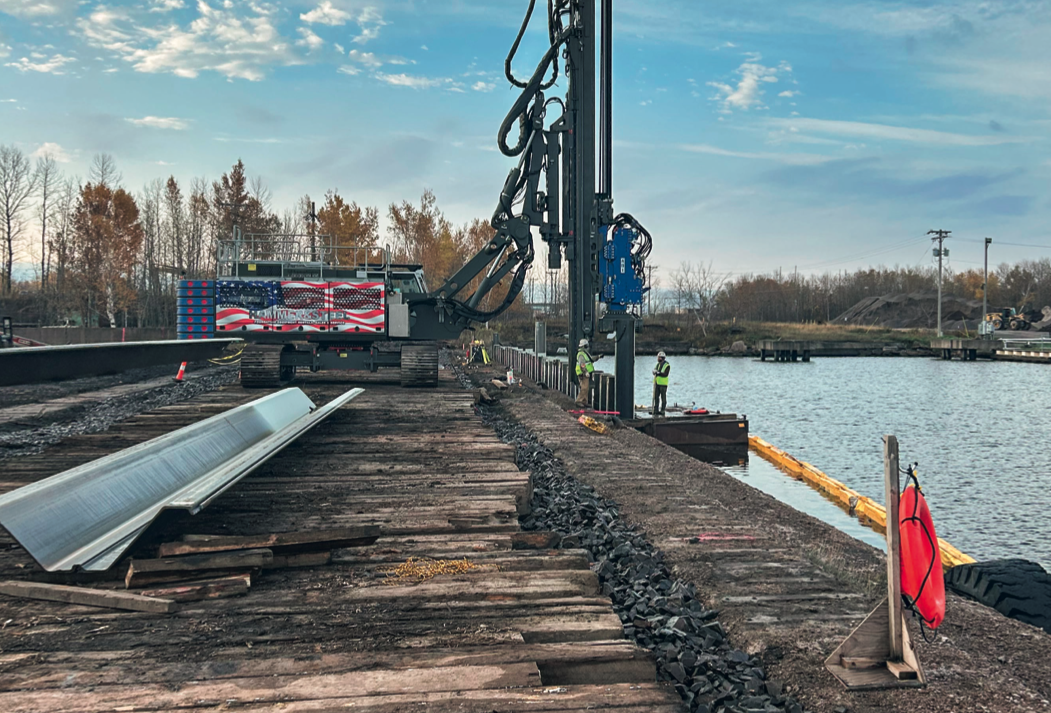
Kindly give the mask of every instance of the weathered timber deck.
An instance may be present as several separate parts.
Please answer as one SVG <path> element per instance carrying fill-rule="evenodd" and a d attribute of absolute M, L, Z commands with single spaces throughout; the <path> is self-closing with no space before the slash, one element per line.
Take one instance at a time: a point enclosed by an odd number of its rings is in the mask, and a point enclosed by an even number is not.
<path fill-rule="evenodd" d="M 529 507 L 530 479 L 514 465 L 513 449 L 501 443 L 473 412 L 471 395 L 444 374 L 438 389 L 406 390 L 375 377 L 323 374 L 296 381 L 319 405 L 355 384 L 367 391 L 236 486 L 200 514 L 159 520 L 132 552 L 135 557 L 154 557 L 157 543 L 192 534 L 251 535 L 366 525 L 380 525 L 381 535 L 374 545 L 334 550 L 324 564 L 266 569 L 254 576 L 247 596 L 181 604 L 172 614 L 144 614 L 0 596 L 0 706 L 11 712 L 207 709 L 310 711 L 349 708 L 367 711 L 576 711 L 601 707 L 626 712 L 679 710 L 675 691 L 656 682 L 650 655 L 623 639 L 623 630 L 581 551 L 511 551 L 518 515 Z M 231 387 L 132 418 L 103 433 L 69 438 L 38 455 L 4 461 L 0 488 L 3 492 L 207 417 L 267 393 Z M 417 583 L 389 584 L 384 570 L 411 557 L 468 559 L 475 568 Z M 0 538 L 0 579 L 40 578 L 39 568 L 5 533 Z M 107 580 L 92 583 L 96 587 L 122 588 L 123 567 Z"/>
<path fill-rule="evenodd" d="M 559 397 L 525 391 L 502 397 L 502 407 L 550 448 L 573 475 L 619 505 L 620 516 L 633 524 L 664 552 L 674 574 L 694 583 L 709 607 L 717 609 L 734 645 L 764 660 L 768 676 L 786 682 L 788 691 L 809 710 L 829 713 L 845 709 L 862 713 L 891 710 L 913 713 L 946 713 L 970 710 L 1022 713 L 1051 710 L 1051 685 L 1044 662 L 1051 656 L 1051 638 L 1039 629 L 1005 617 L 991 609 L 949 594 L 946 619 L 930 643 L 924 642 L 913 621 L 908 625 L 930 685 L 926 690 L 849 693 L 824 669 L 824 660 L 886 594 L 885 558 L 875 549 L 742 483 L 725 473 L 629 428 L 600 435 L 577 423 L 552 400 Z"/>

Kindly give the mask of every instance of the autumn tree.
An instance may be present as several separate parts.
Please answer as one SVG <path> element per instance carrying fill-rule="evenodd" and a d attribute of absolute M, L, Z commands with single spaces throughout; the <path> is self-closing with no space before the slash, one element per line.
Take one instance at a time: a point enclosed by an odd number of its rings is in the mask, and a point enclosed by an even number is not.
<path fill-rule="evenodd" d="M 338 247 L 372 247 L 377 245 L 379 241 L 378 230 L 379 226 L 378 209 L 371 207 L 361 207 L 355 202 L 346 203 L 342 196 L 335 190 L 331 190 L 326 193 L 324 206 L 317 211 L 318 227 L 321 235 L 329 236 L 332 244 Z M 335 259 L 345 263 L 353 258 L 348 255 L 342 255 L 337 251 Z"/>
<path fill-rule="evenodd" d="M 4 250 L 0 254 L 0 269 L 2 269 L 2 292 L 9 295 L 12 287 L 12 276 L 15 247 L 25 228 L 24 215 L 36 185 L 36 177 L 32 170 L 30 161 L 20 150 L 13 146 L 0 146 L 0 217 Z"/>
<path fill-rule="evenodd" d="M 388 230 L 396 260 L 421 265 L 431 289 L 441 284 L 462 264 L 462 254 L 454 236 L 453 227 L 438 208 L 434 194 L 428 188 L 422 195 L 418 207 L 406 201 L 388 206 L 390 223 Z"/>
<path fill-rule="evenodd" d="M 255 252 L 251 257 L 265 259 L 274 254 L 273 235 L 280 230 L 280 218 L 269 211 L 269 192 L 259 178 L 249 182 L 243 162 L 239 159 L 229 172 L 213 183 L 212 214 L 213 241 L 231 240 L 235 224 L 239 227 L 246 240 L 251 236 Z"/>
<path fill-rule="evenodd" d="M 93 323 L 97 314 L 100 326 L 116 327 L 117 313 L 129 309 L 135 298 L 133 275 L 136 259 L 143 242 L 143 228 L 139 221 L 139 209 L 133 197 L 123 189 L 113 190 L 109 185 L 89 183 L 82 187 L 73 218 L 73 270 L 80 309 L 85 325 Z"/>

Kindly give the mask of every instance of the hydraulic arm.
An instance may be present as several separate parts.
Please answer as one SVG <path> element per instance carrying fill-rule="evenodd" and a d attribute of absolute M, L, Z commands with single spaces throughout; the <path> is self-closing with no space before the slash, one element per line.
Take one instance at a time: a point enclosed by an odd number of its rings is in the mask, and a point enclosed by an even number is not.
<path fill-rule="evenodd" d="M 644 265 L 652 243 L 649 235 L 630 214 L 614 215 L 612 191 L 612 0 L 601 1 L 600 111 L 596 111 L 596 54 L 599 24 L 596 20 L 596 0 L 547 0 L 548 47 L 529 78 L 519 79 L 511 66 L 536 8 L 537 0 L 530 0 L 526 15 L 505 62 L 506 78 L 521 91 L 501 125 L 496 139 L 501 153 L 519 160 L 506 179 L 490 222 L 496 233 L 491 241 L 438 289 L 409 303 L 420 317 L 431 306 L 438 321 L 453 329 L 493 318 L 504 312 L 521 292 L 534 258 L 534 232 L 548 245 L 548 269 L 560 269 L 564 258 L 569 267 L 570 353 L 583 337 L 591 339 L 599 330 L 617 335 L 616 388 L 618 410 L 624 416 L 633 417 L 634 330 L 644 291 Z M 507 274 L 512 276 L 506 295 L 494 309 L 479 310 L 480 302 Z M 564 97 L 546 96 L 563 76 L 569 81 Z M 599 322 L 597 298 L 605 307 L 604 319 Z"/>

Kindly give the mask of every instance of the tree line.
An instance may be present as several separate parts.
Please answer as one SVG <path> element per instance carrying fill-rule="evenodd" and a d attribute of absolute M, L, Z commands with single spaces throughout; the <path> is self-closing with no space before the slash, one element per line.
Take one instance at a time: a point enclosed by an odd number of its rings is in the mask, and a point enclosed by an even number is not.
<path fill-rule="evenodd" d="M 663 278 L 657 277 L 658 286 L 651 294 L 648 310 L 650 314 L 691 312 L 702 325 L 715 321 L 778 322 L 829 322 L 864 299 L 899 293 L 931 293 L 937 289 L 937 269 L 933 267 L 876 267 L 833 273 L 806 275 L 778 271 L 770 274 L 728 276 L 717 273 L 712 265 L 686 262 L 680 265 Z M 1021 311 L 1039 311 L 1051 303 L 1051 259 L 1043 258 L 991 267 L 988 276 L 988 302 L 990 310 L 1012 307 Z M 954 270 L 949 268 L 943 274 L 943 294 L 980 301 L 983 296 L 983 269 Z"/>
<path fill-rule="evenodd" d="M 35 163 L 16 147 L 0 146 L 0 307 L 19 322 L 46 324 L 78 323 L 87 326 L 171 327 L 175 321 L 175 300 L 178 280 L 214 278 L 220 242 L 232 240 L 235 224 L 244 236 L 262 246 L 265 257 L 332 260 L 332 253 L 323 252 L 324 245 L 375 247 L 389 246 L 394 262 L 421 265 L 430 287 L 438 286 L 495 235 L 487 220 L 476 219 L 457 226 L 444 216 L 432 191 L 425 190 L 418 204 L 407 201 L 388 205 L 386 239 L 381 238 L 379 208 L 359 205 L 330 188 L 319 201 L 305 194 L 290 208 L 278 211 L 263 180 L 249 176 L 241 159 L 216 181 L 195 178 L 186 186 L 172 177 L 150 181 L 137 192 L 128 191 L 112 157 L 103 153 L 95 157 L 86 180 L 62 175 L 53 157 L 38 157 Z M 38 256 L 33 278 L 19 277 L 14 267 L 26 255 Z M 503 295 L 499 285 L 482 305 L 483 309 Z"/>

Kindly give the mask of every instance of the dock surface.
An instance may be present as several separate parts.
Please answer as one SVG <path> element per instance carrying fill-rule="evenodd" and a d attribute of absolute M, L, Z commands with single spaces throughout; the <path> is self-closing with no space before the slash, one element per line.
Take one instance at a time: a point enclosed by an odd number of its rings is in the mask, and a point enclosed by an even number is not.
<path fill-rule="evenodd" d="M 652 656 L 629 641 L 581 550 L 511 549 L 521 536 L 517 518 L 530 507 L 530 477 L 515 466 L 513 447 L 501 443 L 474 413 L 471 396 L 445 371 L 437 389 L 408 390 L 378 378 L 325 374 L 308 376 L 295 382 L 319 405 L 354 385 L 367 391 L 199 513 L 156 523 L 134 552 L 136 558 L 155 556 L 156 545 L 198 535 L 263 535 L 376 525 L 381 533 L 375 544 L 279 558 L 254 576 L 245 596 L 185 603 L 169 614 L 141 613 L 0 596 L 0 705 L 11 712 L 206 710 L 214 709 L 308 711 L 351 708 L 367 711 L 574 711 L 600 708 L 627 711 L 679 711 L 679 699 L 672 688 L 656 682 Z M 68 438 L 43 453 L 5 461 L 0 489 L 4 492 L 197 421 L 268 393 L 232 386 L 136 416 L 102 433 Z M 6 532 L 0 538 L 0 580 L 47 578 Z M 449 572 L 430 579 L 394 578 L 389 571 L 413 557 L 445 561 Z M 98 589 L 124 590 L 123 573 L 83 584 Z"/>
<path fill-rule="evenodd" d="M 637 527 L 665 553 L 674 574 L 694 583 L 709 607 L 717 609 L 734 646 L 763 659 L 768 677 L 787 682 L 786 690 L 812 711 L 866 713 L 891 710 L 906 713 L 944 713 L 981 710 L 1014 713 L 1051 712 L 1051 680 L 1046 662 L 1051 656 L 1051 638 L 1041 630 L 1007 618 L 990 609 L 950 594 L 946 620 L 928 645 L 913 622 L 909 629 L 930 683 L 926 690 L 849 693 L 824 669 L 824 660 L 886 595 L 884 554 L 710 466 L 628 428 L 601 435 L 572 422 L 550 394 L 523 392 L 505 398 L 501 408 L 540 438 L 578 479 L 620 504 L 621 517 Z"/>

